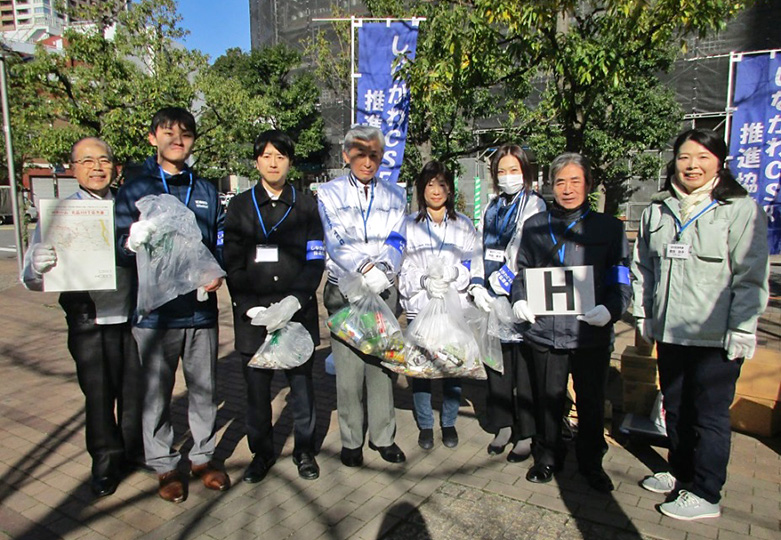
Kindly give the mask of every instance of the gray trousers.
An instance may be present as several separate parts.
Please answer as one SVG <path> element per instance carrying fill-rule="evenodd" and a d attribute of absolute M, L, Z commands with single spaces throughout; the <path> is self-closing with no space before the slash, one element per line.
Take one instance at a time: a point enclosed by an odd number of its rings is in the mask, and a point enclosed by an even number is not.
<path fill-rule="evenodd" d="M 337 406 L 342 446 L 349 449 L 359 448 L 363 446 L 364 438 L 364 382 L 366 386 L 366 406 L 368 414 L 368 428 L 369 440 L 378 447 L 393 445 L 396 428 L 393 388 L 390 372 L 381 367 L 378 358 L 365 355 L 331 335 L 331 344 L 336 373 Z M 330 315 L 348 304 L 347 299 L 342 295 L 337 286 L 331 283 L 326 283 L 324 291 L 324 304 Z M 397 291 L 394 286 L 382 293 L 383 298 L 394 313 L 397 302 Z"/>
<path fill-rule="evenodd" d="M 210 460 L 215 450 L 216 436 L 215 426 L 217 413 L 215 376 L 218 341 L 217 328 L 151 329 L 134 327 L 133 333 L 138 346 L 145 386 L 142 425 L 146 464 L 160 474 L 176 469 L 181 455 L 173 449 L 174 432 L 171 420 L 170 406 L 178 363 L 181 357 L 188 394 L 188 421 L 193 443 L 188 457 L 193 465 L 204 464 Z"/>

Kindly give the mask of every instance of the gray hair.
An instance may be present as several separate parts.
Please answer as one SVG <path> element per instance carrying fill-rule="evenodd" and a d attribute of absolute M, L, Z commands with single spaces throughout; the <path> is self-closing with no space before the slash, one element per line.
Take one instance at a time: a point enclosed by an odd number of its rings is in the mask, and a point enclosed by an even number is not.
<path fill-rule="evenodd" d="M 92 141 L 97 143 L 105 147 L 108 156 L 113 163 L 114 159 L 114 155 L 112 150 L 109 144 L 103 140 L 97 137 L 91 136 L 86 136 L 88 137 L 83 137 L 74 142 L 71 147 L 69 156 L 72 163 L 75 162 L 75 151 L 78 145 L 83 142 L 88 141 Z"/>
<path fill-rule="evenodd" d="M 375 127 L 366 125 L 355 125 L 349 130 L 345 136 L 343 144 L 343 152 L 348 153 L 350 149 L 356 146 L 358 142 L 368 143 L 372 141 L 376 141 L 380 144 L 380 149 L 384 151 L 385 145 L 385 139 L 381 130 Z"/>
<path fill-rule="evenodd" d="M 585 181 L 589 189 L 593 186 L 593 180 L 590 163 L 588 159 L 580 154 L 571 152 L 566 152 L 553 159 L 549 167 L 549 180 L 551 185 L 555 184 L 556 177 L 563 168 L 570 164 L 577 165 L 582 169 Z"/>

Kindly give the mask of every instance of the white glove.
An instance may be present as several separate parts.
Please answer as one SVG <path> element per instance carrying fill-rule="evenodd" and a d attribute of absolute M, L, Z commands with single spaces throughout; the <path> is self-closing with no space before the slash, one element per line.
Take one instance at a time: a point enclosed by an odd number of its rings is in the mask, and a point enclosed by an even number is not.
<path fill-rule="evenodd" d="M 637 319 L 636 323 L 636 327 L 642 339 L 647 343 L 652 345 L 654 340 L 651 336 L 652 320 L 648 318 L 644 318 L 642 319 Z"/>
<path fill-rule="evenodd" d="M 756 346 L 756 335 L 745 333 L 738 331 L 728 330 L 725 339 L 725 347 L 727 354 L 729 360 L 734 360 L 740 358 L 751 359 L 754 354 Z"/>
<path fill-rule="evenodd" d="M 253 319 L 251 324 L 257 326 L 266 326 L 267 332 L 271 333 L 283 327 L 291 320 L 293 316 L 301 307 L 300 302 L 293 296 L 288 296 L 279 302 L 271 304 L 269 307 L 259 312 Z"/>
<path fill-rule="evenodd" d="M 603 327 L 611 321 L 611 315 L 609 311 L 605 306 L 600 304 L 596 306 L 584 314 L 577 316 L 577 320 L 584 322 L 592 326 Z"/>
<path fill-rule="evenodd" d="M 371 266 L 373 267 L 363 274 L 363 277 L 368 288 L 375 294 L 379 294 L 391 286 L 391 284 L 384 272 L 375 266 Z"/>
<path fill-rule="evenodd" d="M 536 320 L 535 316 L 528 304 L 526 300 L 518 300 L 513 306 L 513 312 L 517 318 L 522 322 L 528 322 L 534 324 Z"/>
<path fill-rule="evenodd" d="M 458 277 L 459 271 L 458 267 L 454 266 L 450 266 L 445 268 L 444 267 L 442 279 L 448 283 L 455 281 Z"/>
<path fill-rule="evenodd" d="M 449 282 L 443 278 L 439 279 L 431 277 L 427 277 L 424 281 L 426 290 L 428 294 L 431 298 L 443 298 L 450 287 Z"/>
<path fill-rule="evenodd" d="M 133 252 L 137 252 L 144 244 L 148 243 L 152 235 L 156 230 L 156 226 L 150 221 L 146 220 L 142 220 L 133 223 L 130 228 L 127 243 L 127 248 Z"/>
<path fill-rule="evenodd" d="M 259 314 L 266 310 L 268 308 L 261 306 L 256 306 L 251 308 L 246 311 L 246 316 L 251 319 L 253 319 Z"/>
<path fill-rule="evenodd" d="M 37 244 L 33 249 L 31 257 L 31 265 L 34 272 L 41 275 L 52 269 L 57 263 L 57 255 L 52 245 L 48 244 Z"/>
<path fill-rule="evenodd" d="M 491 304 L 494 302 L 495 298 L 491 296 L 489 292 L 482 286 L 477 285 L 471 288 L 470 292 L 474 300 L 475 305 L 480 309 L 486 312 L 491 312 Z"/>
<path fill-rule="evenodd" d="M 499 271 L 492 273 L 489 277 L 488 281 L 491 288 L 494 293 L 498 295 L 508 295 L 508 292 L 504 289 L 500 283 L 499 276 Z"/>

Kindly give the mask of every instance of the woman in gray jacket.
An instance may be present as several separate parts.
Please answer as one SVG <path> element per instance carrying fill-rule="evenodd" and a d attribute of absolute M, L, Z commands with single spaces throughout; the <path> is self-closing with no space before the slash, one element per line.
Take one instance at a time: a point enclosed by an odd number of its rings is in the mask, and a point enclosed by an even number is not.
<path fill-rule="evenodd" d="M 710 130 L 691 129 L 677 138 L 664 190 L 655 196 L 642 217 L 633 260 L 634 313 L 643 339 L 657 342 L 658 366 L 670 445 L 669 460 L 671 472 L 659 472 L 641 482 L 645 490 L 678 495 L 659 507 L 660 512 L 675 519 L 690 520 L 720 516 L 720 492 L 725 480 L 730 448 L 730 409 L 743 359 L 754 356 L 757 321 L 768 299 L 768 256 L 766 216 L 724 165 L 728 150 L 722 138 Z"/>

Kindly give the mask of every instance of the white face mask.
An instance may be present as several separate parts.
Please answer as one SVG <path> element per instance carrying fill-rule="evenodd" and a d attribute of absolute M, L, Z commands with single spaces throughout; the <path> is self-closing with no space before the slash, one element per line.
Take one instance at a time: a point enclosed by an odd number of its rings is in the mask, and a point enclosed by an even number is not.
<path fill-rule="evenodd" d="M 522 174 L 514 174 L 510 175 L 504 175 L 497 178 L 499 187 L 502 192 L 508 194 L 517 194 L 524 186 L 524 178 Z"/>

